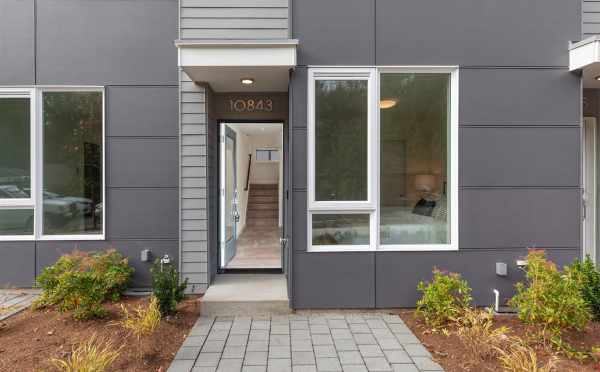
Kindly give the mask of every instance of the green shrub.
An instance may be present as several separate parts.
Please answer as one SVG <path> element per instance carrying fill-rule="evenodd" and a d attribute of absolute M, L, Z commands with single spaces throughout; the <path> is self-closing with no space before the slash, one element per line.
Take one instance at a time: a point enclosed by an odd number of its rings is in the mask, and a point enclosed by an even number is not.
<path fill-rule="evenodd" d="M 417 289 L 424 294 L 421 299 L 417 302 L 417 314 L 423 317 L 428 325 L 434 328 L 440 327 L 459 318 L 461 314 L 465 309 L 469 308 L 472 300 L 471 293 L 471 289 L 466 281 L 461 278 L 460 274 L 443 272 L 434 267 L 432 282 L 419 282 Z"/>
<path fill-rule="evenodd" d="M 594 317 L 596 320 L 600 320 L 600 274 L 592 261 L 588 255 L 584 261 L 576 260 L 571 267 L 573 274 L 576 275 L 580 282 L 582 295 Z"/>
<path fill-rule="evenodd" d="M 566 266 L 564 272 L 560 272 L 554 263 L 546 259 L 544 250 L 530 250 L 527 259 L 526 274 L 527 284 L 517 283 L 516 288 L 517 294 L 509 301 L 510 305 L 517 308 L 519 318 L 527 324 L 538 325 L 555 334 L 560 334 L 563 329 L 568 328 L 580 330 L 584 328 L 592 316 L 581 293 L 581 286 L 575 272 Z"/>
<path fill-rule="evenodd" d="M 165 315 L 175 313 L 177 304 L 183 300 L 184 296 L 184 292 L 187 286 L 187 279 L 181 283 L 179 281 L 179 272 L 170 264 L 162 264 L 158 258 L 151 269 L 152 277 L 152 284 L 154 296 L 158 299 L 158 303 L 161 314 Z"/>
<path fill-rule="evenodd" d="M 128 264 L 127 259 L 113 249 L 104 252 L 88 253 L 77 251 L 61 256 L 55 264 L 44 269 L 42 273 L 37 277 L 37 286 L 43 289 L 41 296 L 34 302 L 34 308 L 40 308 L 48 306 L 56 306 L 59 311 L 73 311 L 74 318 L 82 320 L 102 316 L 106 313 L 102 307 L 102 303 L 107 300 L 117 301 L 126 288 L 128 282 L 134 270 Z"/>

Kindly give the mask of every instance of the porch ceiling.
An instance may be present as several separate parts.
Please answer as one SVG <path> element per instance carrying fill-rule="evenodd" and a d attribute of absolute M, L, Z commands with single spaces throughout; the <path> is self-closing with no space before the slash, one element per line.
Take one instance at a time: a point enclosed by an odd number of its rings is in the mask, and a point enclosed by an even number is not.
<path fill-rule="evenodd" d="M 593 36 L 582 41 L 571 44 L 569 52 L 569 67 L 571 71 L 582 71 L 582 80 L 584 88 L 600 88 L 600 82 L 596 78 L 600 76 L 600 36 Z"/>
<path fill-rule="evenodd" d="M 209 84 L 214 91 L 219 92 L 235 91 L 240 92 L 284 92 L 288 90 L 289 70 L 296 66 L 296 54 L 297 40 L 262 40 L 258 41 L 242 40 L 217 41 L 205 40 L 179 40 L 174 43 L 178 47 L 179 65 L 194 82 Z M 242 78 L 251 78 L 255 81 L 253 85 L 241 85 Z"/>

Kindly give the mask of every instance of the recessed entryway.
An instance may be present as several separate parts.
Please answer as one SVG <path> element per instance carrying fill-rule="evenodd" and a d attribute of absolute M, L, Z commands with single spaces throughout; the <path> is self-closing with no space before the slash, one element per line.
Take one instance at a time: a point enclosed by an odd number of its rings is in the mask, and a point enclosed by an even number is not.
<path fill-rule="evenodd" d="M 220 180 L 220 234 L 221 238 L 219 268 L 223 270 L 280 270 L 282 266 L 282 255 L 280 241 L 283 219 L 282 201 L 283 193 L 283 125 L 279 123 L 221 123 Z"/>

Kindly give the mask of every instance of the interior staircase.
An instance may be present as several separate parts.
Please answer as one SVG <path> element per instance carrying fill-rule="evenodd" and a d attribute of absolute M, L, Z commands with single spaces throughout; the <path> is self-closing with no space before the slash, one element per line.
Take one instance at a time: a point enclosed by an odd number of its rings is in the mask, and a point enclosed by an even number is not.
<path fill-rule="evenodd" d="M 278 184 L 251 184 L 247 207 L 246 226 L 249 227 L 269 227 L 278 226 Z"/>

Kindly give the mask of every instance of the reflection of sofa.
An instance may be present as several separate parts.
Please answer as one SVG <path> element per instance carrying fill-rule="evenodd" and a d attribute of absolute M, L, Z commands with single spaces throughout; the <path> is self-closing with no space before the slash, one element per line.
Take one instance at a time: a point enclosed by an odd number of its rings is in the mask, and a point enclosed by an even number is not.
<path fill-rule="evenodd" d="M 448 226 L 447 222 L 447 203 L 444 195 L 442 198 L 437 201 L 435 206 L 431 212 L 431 216 L 414 213 L 415 209 L 414 206 L 396 207 L 383 207 L 381 210 L 381 244 L 442 244 L 447 243 Z"/>

